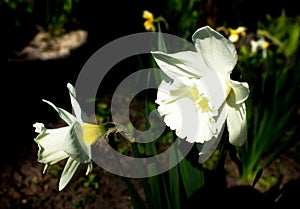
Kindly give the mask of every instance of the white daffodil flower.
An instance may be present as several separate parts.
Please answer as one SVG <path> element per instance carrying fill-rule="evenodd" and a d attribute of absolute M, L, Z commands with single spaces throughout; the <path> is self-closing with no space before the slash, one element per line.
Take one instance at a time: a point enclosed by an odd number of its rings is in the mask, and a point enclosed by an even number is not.
<path fill-rule="evenodd" d="M 264 37 L 261 37 L 257 40 L 251 40 L 250 45 L 251 43 L 251 52 L 253 53 L 257 53 L 257 51 L 262 50 L 262 54 L 263 58 L 267 58 L 267 50 L 270 44 L 268 41 L 266 41 Z"/>
<path fill-rule="evenodd" d="M 39 133 L 37 137 L 33 140 L 38 144 L 39 149 L 38 154 L 38 162 L 46 164 L 43 173 L 45 173 L 49 165 L 52 165 L 64 159 L 68 158 L 68 159 L 62 173 L 59 183 L 59 192 L 68 184 L 79 167 L 83 163 L 88 164 L 86 175 L 87 175 L 92 171 L 91 152 L 91 144 L 101 137 L 100 127 L 97 125 L 85 122 L 83 121 L 88 121 L 86 116 L 82 111 L 76 99 L 76 95 L 74 87 L 68 83 L 67 87 L 68 87 L 72 105 L 75 115 L 75 116 L 63 109 L 55 106 L 52 102 L 42 100 L 52 106 L 58 113 L 61 118 L 67 123 L 67 126 L 55 129 L 48 129 L 41 123 L 36 123 L 33 125 L 35 128 L 35 132 Z"/>
<path fill-rule="evenodd" d="M 231 80 L 230 75 L 237 62 L 237 53 L 234 45 L 226 38 L 208 26 L 199 29 L 193 34 L 192 39 L 195 45 L 196 52 L 190 51 L 186 51 L 170 54 L 158 51 L 152 52 L 155 60 L 160 68 L 172 81 L 170 82 L 162 81 L 158 89 L 156 103 L 159 105 L 157 111 L 164 117 L 164 121 L 171 130 L 175 130 L 177 136 L 184 138 L 189 142 L 194 143 L 200 143 L 203 145 L 200 154 L 199 161 L 203 162 L 207 160 L 216 148 L 222 135 L 226 121 L 229 134 L 229 141 L 234 145 L 239 146 L 243 145 L 247 137 L 246 111 L 245 102 L 249 94 L 249 88 L 247 83 Z"/>

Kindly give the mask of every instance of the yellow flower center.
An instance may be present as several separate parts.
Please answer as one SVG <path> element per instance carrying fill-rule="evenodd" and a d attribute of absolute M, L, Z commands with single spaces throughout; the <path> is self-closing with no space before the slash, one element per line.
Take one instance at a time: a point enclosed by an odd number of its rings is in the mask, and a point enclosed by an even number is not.
<path fill-rule="evenodd" d="M 92 144 L 103 135 L 102 132 L 101 126 L 93 124 L 85 123 L 82 125 L 83 131 L 83 137 L 86 142 L 90 145 Z"/>
<path fill-rule="evenodd" d="M 227 89 L 226 87 L 226 93 L 225 91 L 226 99 L 230 93 L 232 89 L 229 85 L 226 85 Z"/>
<path fill-rule="evenodd" d="M 268 48 L 270 44 L 268 43 L 270 42 L 264 41 L 263 42 L 263 47 L 264 49 Z"/>
<path fill-rule="evenodd" d="M 209 105 L 209 102 L 207 98 L 199 96 L 200 95 L 198 89 L 194 87 L 193 87 L 190 89 L 194 100 L 197 107 L 197 108 L 201 109 L 203 113 L 207 113 L 212 110 L 211 109 Z M 230 93 L 232 89 L 229 85 L 226 84 L 226 89 L 224 93 L 225 93 L 225 98 L 227 98 Z"/>
<path fill-rule="evenodd" d="M 209 107 L 208 101 L 207 99 L 203 97 L 199 97 L 199 93 L 197 89 L 193 87 L 191 89 L 192 94 L 194 98 L 194 100 L 198 108 L 199 108 L 203 111 L 202 112 L 206 113 L 209 112 L 210 108 Z"/>
<path fill-rule="evenodd" d="M 210 109 L 208 104 L 208 100 L 205 98 L 201 98 L 201 97 L 196 101 L 196 105 L 197 104 L 199 108 L 201 108 L 203 112 L 209 112 Z"/>

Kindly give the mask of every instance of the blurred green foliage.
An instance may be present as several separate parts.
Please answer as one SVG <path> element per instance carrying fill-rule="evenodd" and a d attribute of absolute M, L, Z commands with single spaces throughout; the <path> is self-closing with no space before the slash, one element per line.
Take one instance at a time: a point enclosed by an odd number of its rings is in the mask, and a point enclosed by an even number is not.
<path fill-rule="evenodd" d="M 72 13 L 74 6 L 81 0 L 37 0 L 33 1 L 23 0 L 1 0 L 0 5 L 1 11 L 7 15 L 10 14 L 10 17 L 14 19 L 14 27 L 20 27 L 24 22 L 24 15 L 29 15 L 35 22 L 40 29 L 45 31 L 52 35 L 60 35 L 65 32 L 65 26 L 72 21 Z"/>
<path fill-rule="evenodd" d="M 41 18 L 40 24 L 39 26 L 43 30 L 47 32 L 51 35 L 56 36 L 63 34 L 66 30 L 66 25 L 72 21 L 72 13 L 74 6 L 81 0 L 47 0 L 43 1 L 37 1 L 34 5 L 34 12 L 36 12 L 38 17 Z M 43 11 L 42 13 L 39 11 Z"/>
<path fill-rule="evenodd" d="M 208 2 L 205 0 L 188 0 L 184 1 L 180 0 L 168 0 L 167 7 L 166 11 L 164 12 L 163 16 L 167 17 L 167 22 L 168 20 L 171 24 L 170 31 L 166 31 L 175 34 L 187 40 L 198 27 L 202 17 L 205 13 L 205 8 L 204 3 Z M 175 23 L 177 24 L 172 24 Z"/>
<path fill-rule="evenodd" d="M 101 179 L 95 174 L 91 174 L 87 176 L 82 176 L 80 179 L 81 182 L 83 182 L 84 187 L 95 189 L 96 189 L 96 190 L 100 188 L 101 184 Z"/>
<path fill-rule="evenodd" d="M 267 50 L 267 58 L 262 57 L 260 53 L 254 53 L 241 46 L 238 66 L 242 72 L 242 79 L 247 81 L 250 85 L 251 93 L 247 103 L 248 125 L 248 139 L 245 145 L 241 148 L 237 148 L 238 153 L 241 162 L 237 162 L 244 183 L 255 183 L 263 174 L 263 169 L 267 168 L 274 160 L 286 151 L 286 149 L 296 144 L 299 140 L 299 134 L 297 134 L 299 127 L 299 117 L 297 111 L 300 106 L 299 101 L 300 66 L 299 57 L 299 47 L 300 17 L 286 17 L 284 10 L 279 17 L 266 16 L 270 23 L 266 24 L 258 23 L 257 36 L 264 36 L 270 44 Z"/>
<path fill-rule="evenodd" d="M 15 15 L 12 15 L 14 20 L 13 21 L 14 26 L 16 27 L 20 27 L 22 23 L 24 16 L 25 15 L 32 14 L 33 10 L 33 5 L 29 3 L 25 0 L 0 0 L 0 7 L 2 12 L 5 13 L 9 14 L 10 13 Z"/>
<path fill-rule="evenodd" d="M 258 26 L 259 30 L 256 32 L 260 35 L 263 35 L 269 38 L 272 43 L 277 46 L 276 53 L 280 54 L 284 54 L 287 58 L 289 58 L 296 55 L 299 47 L 300 27 L 300 17 L 291 17 L 287 16 L 285 10 L 282 10 L 281 16 L 277 17 L 273 17 L 267 14 L 266 18 L 269 23 L 265 24 L 259 21 Z"/>

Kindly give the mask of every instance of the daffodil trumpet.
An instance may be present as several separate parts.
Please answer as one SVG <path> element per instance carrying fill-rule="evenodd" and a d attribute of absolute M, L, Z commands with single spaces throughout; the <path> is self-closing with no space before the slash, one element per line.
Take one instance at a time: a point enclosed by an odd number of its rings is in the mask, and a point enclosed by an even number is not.
<path fill-rule="evenodd" d="M 35 123 L 33 126 L 38 134 L 34 140 L 38 145 L 39 148 L 38 153 L 38 162 L 45 164 L 43 174 L 47 171 L 48 167 L 62 160 L 67 159 L 66 164 L 62 172 L 59 184 L 59 191 L 63 190 L 70 181 L 79 168 L 81 164 L 87 164 L 86 176 L 91 173 L 93 165 L 91 159 L 91 145 L 102 137 L 102 129 L 99 125 L 88 122 L 88 118 L 81 109 L 76 97 L 75 89 L 69 82 L 67 85 L 68 88 L 72 106 L 75 116 L 62 108 L 57 107 L 52 103 L 46 100 L 42 100 L 54 108 L 62 120 L 66 122 L 67 126 L 54 129 L 47 129 L 43 123 Z"/>

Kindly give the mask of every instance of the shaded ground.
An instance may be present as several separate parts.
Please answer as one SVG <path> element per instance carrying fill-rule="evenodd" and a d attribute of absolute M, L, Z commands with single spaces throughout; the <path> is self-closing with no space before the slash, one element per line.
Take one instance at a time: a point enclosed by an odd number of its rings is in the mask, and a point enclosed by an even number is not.
<path fill-rule="evenodd" d="M 133 208 L 130 201 L 130 197 L 127 192 L 125 183 L 121 177 L 110 173 L 95 165 L 92 174 L 88 176 L 83 175 L 85 170 L 81 170 L 76 178 L 62 191 L 58 191 L 58 183 L 60 174 L 64 165 L 65 161 L 62 161 L 56 165 L 51 167 L 48 173 L 42 175 L 43 165 L 37 162 L 37 146 L 33 143 L 22 148 L 15 157 L 17 159 L 16 164 L 5 164 L 1 173 L 0 196 L 0 208 L 4 209 L 21 208 L 50 208 L 64 209 L 69 208 L 80 208 L 91 209 L 95 208 L 108 209 L 128 209 Z M 287 152 L 278 159 L 267 169 L 266 169 L 262 178 L 267 180 L 271 178 L 282 179 L 279 183 L 280 190 L 289 183 L 300 178 L 300 164 L 290 157 L 292 153 Z M 226 179 L 228 188 L 235 188 L 242 185 L 236 170 L 236 165 L 228 158 L 225 168 L 228 173 Z M 255 192 L 263 194 L 267 194 L 272 183 L 268 182 L 264 184 L 257 184 Z M 131 179 L 141 195 L 143 196 L 143 192 L 139 179 Z M 235 194 L 236 198 L 244 197 L 247 193 L 242 191 Z M 213 193 L 211 197 L 218 198 L 217 193 Z M 290 198 L 294 198 L 291 194 Z"/>
<path fill-rule="evenodd" d="M 0 207 L 3 208 L 58 208 L 114 208 L 132 208 L 130 199 L 127 193 L 126 187 L 121 177 L 105 172 L 96 165 L 93 171 L 93 174 L 85 177 L 84 172 L 78 173 L 78 178 L 74 181 L 63 191 L 58 191 L 58 179 L 63 167 L 63 161 L 50 169 L 49 173 L 42 175 L 43 166 L 36 161 L 36 146 L 32 146 L 23 150 L 19 157 L 18 155 L 19 171 L 11 165 L 6 165 L 1 175 L 1 198 Z"/>

